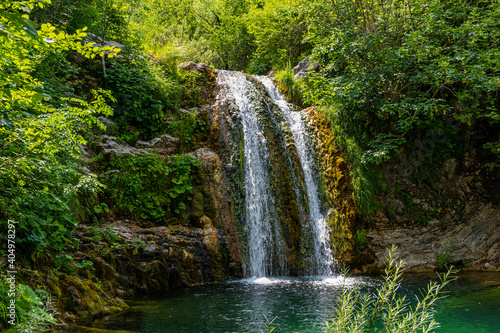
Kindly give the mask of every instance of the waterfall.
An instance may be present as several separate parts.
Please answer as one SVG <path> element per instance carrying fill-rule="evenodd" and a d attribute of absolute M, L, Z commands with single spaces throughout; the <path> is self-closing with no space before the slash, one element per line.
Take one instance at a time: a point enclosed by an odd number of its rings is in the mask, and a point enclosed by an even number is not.
<path fill-rule="evenodd" d="M 248 81 L 244 74 L 235 72 L 222 72 L 221 75 L 239 109 L 243 130 L 243 139 L 245 182 L 245 209 L 246 223 L 248 230 L 248 253 L 249 259 L 248 275 L 260 277 L 278 274 L 285 271 L 285 259 L 283 239 L 279 222 L 274 211 L 274 200 L 270 186 L 268 161 L 269 153 L 266 144 L 266 140 L 259 125 L 256 112 L 257 107 L 255 104 L 257 100 L 258 92 L 254 86 Z M 273 263 L 279 267 L 273 267 Z"/>
<path fill-rule="evenodd" d="M 290 108 L 288 103 L 271 80 L 267 77 L 257 77 L 264 85 L 269 95 L 282 112 L 292 132 L 293 138 L 296 146 L 304 176 L 304 180 L 308 199 L 309 218 L 314 234 L 314 245 L 317 268 L 318 275 L 333 276 L 333 267 L 334 261 L 331 248 L 330 236 L 330 232 L 325 218 L 321 212 L 320 198 L 318 188 L 314 179 L 314 161 L 311 149 L 310 144 L 300 112 L 293 112 Z"/>
<path fill-rule="evenodd" d="M 237 72 L 220 71 L 217 78 L 218 87 L 219 123 L 222 143 L 228 150 L 228 162 L 239 167 L 238 176 L 232 176 L 233 201 L 237 218 L 242 227 L 241 232 L 243 260 L 245 275 L 259 277 L 311 273 L 324 276 L 333 276 L 333 257 L 330 242 L 329 230 L 325 219 L 321 212 L 321 202 L 318 187 L 315 181 L 315 174 L 313 152 L 300 113 L 291 111 L 287 103 L 270 79 L 263 77 L 253 77 Z"/>

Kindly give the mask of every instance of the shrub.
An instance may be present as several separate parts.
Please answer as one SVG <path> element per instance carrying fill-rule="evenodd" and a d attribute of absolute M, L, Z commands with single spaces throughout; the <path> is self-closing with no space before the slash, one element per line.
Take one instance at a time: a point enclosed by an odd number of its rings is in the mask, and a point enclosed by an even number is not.
<path fill-rule="evenodd" d="M 43 332 L 51 328 L 55 321 L 53 314 L 56 312 L 54 304 L 48 292 L 38 289 L 34 291 L 28 285 L 18 284 L 15 288 L 15 303 L 16 321 L 15 332 L 24 332 L 28 333 L 35 332 Z M 9 322 L 12 318 L 7 316 L 7 308 L 10 304 L 11 297 L 10 293 L 11 283 L 5 276 L 0 276 L 0 328 L 2 331 L 9 326 Z"/>
<path fill-rule="evenodd" d="M 445 268 L 454 261 L 455 241 L 454 236 L 450 241 L 445 243 L 444 248 L 440 251 L 438 253 L 436 257 L 439 269 L 443 269 Z"/>
<path fill-rule="evenodd" d="M 410 307 L 405 296 L 401 297 L 395 294 L 401 285 L 403 268 L 404 263 L 395 257 L 396 247 L 394 246 L 389 250 L 387 258 L 388 264 L 385 270 L 384 285 L 374 293 L 360 296 L 360 288 L 348 289 L 344 286 L 340 297 L 336 303 L 336 308 L 332 319 L 328 324 L 328 332 L 370 332 L 374 331 L 393 332 L 429 332 L 440 326 L 433 318 L 435 311 L 433 307 L 436 301 L 442 297 L 443 289 L 448 283 L 457 278 L 450 275 L 455 272 L 450 268 L 446 274 L 438 274 L 440 282 L 429 282 L 426 292 L 422 292 L 422 297 L 414 307 Z"/>
<path fill-rule="evenodd" d="M 174 77 L 162 70 L 162 66 L 153 64 L 143 59 L 133 59 L 129 62 L 122 62 L 116 61 L 111 63 L 109 67 L 107 79 L 108 85 L 117 101 L 113 106 L 115 111 L 115 119 L 122 128 L 128 125 L 138 128 L 144 138 L 149 138 L 160 131 L 163 127 L 165 114 L 169 113 L 178 108 L 181 88 L 179 84 Z"/>
<path fill-rule="evenodd" d="M 111 209 L 121 215 L 146 220 L 160 221 L 170 216 L 178 215 L 185 211 L 191 198 L 195 168 L 201 163 L 195 158 L 187 155 L 175 156 L 166 160 L 155 154 L 149 153 L 136 156 L 130 155 L 121 155 L 110 162 L 110 168 L 120 170 L 109 174 L 104 177 L 103 181 L 108 187 L 104 194 L 109 200 Z"/>
<path fill-rule="evenodd" d="M 294 72 L 289 63 L 285 69 L 277 71 L 275 75 L 275 79 L 278 84 L 278 86 L 282 91 L 285 95 L 288 100 L 298 105 L 302 105 L 303 101 L 301 88 L 297 80 L 294 79 Z"/>
<path fill-rule="evenodd" d="M 350 168 L 350 174 L 354 191 L 354 199 L 359 210 L 363 215 L 370 216 L 379 206 L 375 196 L 377 188 L 377 179 L 380 179 L 380 169 L 375 166 L 364 163 L 362 161 L 363 150 L 356 138 L 363 135 L 363 129 L 358 123 L 355 115 L 351 115 L 347 110 L 333 103 L 332 105 L 319 108 L 319 111 L 327 117 L 333 129 L 337 142 L 342 150 Z"/>
<path fill-rule="evenodd" d="M 500 17 L 499 3 L 492 1 L 470 2 L 442 1 L 433 1 L 386 2 L 382 1 L 360 2 L 354 7 L 351 1 L 340 0 L 333 4 L 322 1 L 312 1 L 308 8 L 308 41 L 315 45 L 312 59 L 321 66 L 320 71 L 310 76 L 310 88 L 305 95 L 311 103 L 327 105 L 335 104 L 353 120 L 343 123 L 346 130 L 355 133 L 361 128 L 361 135 L 351 135 L 362 149 L 364 163 L 373 164 L 384 163 L 396 157 L 409 160 L 409 166 L 426 162 L 438 167 L 441 158 L 456 154 L 462 141 L 461 124 L 469 126 L 481 119 L 493 126 L 498 126 L 498 100 L 499 80 L 492 72 L 498 71 L 498 58 L 491 55 L 499 53 L 498 30 L 492 26 Z M 498 136 L 492 135 L 488 140 L 498 141 Z M 412 8 L 412 15 L 406 15 L 408 8 Z"/>
<path fill-rule="evenodd" d="M 183 70 L 179 72 L 179 80 L 182 85 L 182 95 L 181 99 L 184 107 L 194 107 L 198 106 L 201 90 L 200 84 L 204 77 L 202 74 L 192 71 Z"/>
<path fill-rule="evenodd" d="M 358 230 L 355 235 L 356 249 L 356 250 L 358 253 L 362 251 L 365 247 L 367 243 L 367 237 L 366 230 L 364 229 L 360 230 Z"/>

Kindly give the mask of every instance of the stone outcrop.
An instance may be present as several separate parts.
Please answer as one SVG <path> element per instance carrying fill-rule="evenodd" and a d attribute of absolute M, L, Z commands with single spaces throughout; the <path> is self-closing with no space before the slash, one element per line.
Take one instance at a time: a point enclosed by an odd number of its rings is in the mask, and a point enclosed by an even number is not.
<path fill-rule="evenodd" d="M 158 138 L 154 138 L 148 141 L 137 141 L 134 146 L 139 149 L 150 151 L 154 151 L 159 154 L 168 156 L 174 154 L 178 152 L 179 146 L 179 139 L 168 134 L 163 134 Z"/>
<path fill-rule="evenodd" d="M 170 226 L 142 226 L 137 221 L 121 220 L 99 227 L 82 225 L 73 235 L 81 241 L 77 248 L 66 248 L 67 253 L 71 253 L 75 261 L 68 267 L 76 267 L 86 262 L 93 262 L 92 276 L 85 279 L 76 274 L 59 273 L 55 276 L 38 277 L 36 272 L 31 273 L 39 283 L 45 283 L 50 291 L 58 300 L 58 306 L 61 312 L 59 318 L 69 323 L 83 319 L 88 320 L 120 311 L 128 307 L 124 300 L 147 294 L 162 293 L 169 289 L 222 281 L 235 276 L 227 252 L 227 244 L 220 230 L 215 227 L 213 222 L 208 216 L 201 216 L 199 226 L 174 225 Z"/>
<path fill-rule="evenodd" d="M 305 58 L 296 65 L 298 66 L 293 67 L 294 75 L 295 73 L 294 78 L 297 79 L 301 79 L 305 77 L 311 72 L 315 71 L 319 68 L 319 64 L 312 62 L 311 62 L 309 58 Z"/>
<path fill-rule="evenodd" d="M 210 66 L 206 64 L 202 63 L 195 63 L 191 61 L 183 63 L 182 63 L 178 65 L 178 67 L 185 70 L 192 71 L 205 75 L 209 75 L 212 71 L 214 69 Z"/>
<path fill-rule="evenodd" d="M 101 142 L 97 143 L 97 149 L 99 153 L 110 156 L 114 156 L 126 154 L 135 155 L 146 152 L 156 152 L 161 155 L 169 156 L 178 152 L 179 148 L 179 139 L 167 134 L 163 134 L 158 138 L 154 138 L 148 141 L 137 141 L 134 148 L 126 143 L 119 141 L 116 137 L 105 135 L 101 135 Z"/>
<path fill-rule="evenodd" d="M 438 220 L 430 220 L 426 226 L 409 228 L 395 227 L 387 224 L 379 223 L 372 229 L 367 234 L 370 249 L 375 255 L 373 267 L 382 270 L 386 262 L 385 257 L 387 248 L 394 244 L 398 246 L 400 258 L 405 261 L 407 269 L 413 271 L 424 271 L 437 269 L 441 260 L 446 261 L 457 266 L 480 269 L 500 269 L 500 209 L 485 205 L 480 211 L 465 222 L 452 225 L 444 225 Z"/>
<path fill-rule="evenodd" d="M 446 160 L 441 168 L 439 177 L 432 190 L 424 191 L 394 168 L 387 169 L 384 174 L 385 181 L 391 188 L 388 193 L 380 198 L 385 209 L 377 211 L 370 223 L 367 234 L 368 247 L 365 253 L 364 270 L 381 269 L 384 264 L 385 249 L 394 243 L 398 246 L 400 255 L 410 271 L 423 271 L 441 268 L 447 263 L 467 269 L 492 270 L 500 270 L 500 207 L 496 191 L 491 189 L 497 187 L 499 178 L 494 169 L 490 169 L 471 159 L 466 156 L 463 160 L 451 159 Z M 399 186 L 401 191 L 395 191 Z M 366 259 L 371 256 L 371 261 Z"/>
<path fill-rule="evenodd" d="M 140 151 L 140 150 L 125 143 L 120 142 L 116 137 L 105 135 L 101 135 L 101 141 L 97 145 L 99 153 L 106 155 L 114 156 L 126 154 L 137 155 Z"/>
<path fill-rule="evenodd" d="M 225 280 L 232 275 L 224 268 L 230 265 L 222 265 L 221 261 L 225 257 L 220 251 L 223 247 L 224 241 L 213 226 L 212 221 L 204 215 L 200 220 L 205 224 L 201 227 L 191 227 L 182 225 L 141 227 L 136 223 L 127 220 L 117 221 L 111 225 L 100 228 L 84 227 L 78 232 L 81 240 L 80 249 L 86 254 L 83 256 L 94 263 L 96 277 L 111 282 L 110 295 L 114 297 L 128 298 L 139 295 L 156 292 L 162 292 L 168 289 Z M 102 234 L 106 232 L 112 233 L 111 238 Z"/>

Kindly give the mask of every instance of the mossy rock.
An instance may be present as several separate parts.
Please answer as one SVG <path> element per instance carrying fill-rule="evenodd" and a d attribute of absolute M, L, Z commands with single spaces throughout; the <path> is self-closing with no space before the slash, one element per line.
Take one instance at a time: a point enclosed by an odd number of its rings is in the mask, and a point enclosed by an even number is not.
<path fill-rule="evenodd" d="M 204 214 L 204 203 L 203 188 L 202 186 L 198 186 L 193 189 L 192 200 L 190 206 L 189 213 L 189 217 L 191 221 L 195 221 L 202 217 Z"/>
<path fill-rule="evenodd" d="M 359 211 L 353 198 L 354 198 L 349 166 L 346 161 L 339 147 L 336 143 L 336 138 L 332 128 L 328 120 L 313 107 L 303 111 L 308 115 L 310 121 L 308 125 L 311 132 L 312 132 L 320 164 L 322 176 L 322 187 L 324 190 L 326 198 L 330 207 L 335 207 L 334 214 L 330 214 L 327 221 L 331 230 L 331 241 L 335 246 L 336 256 L 341 263 L 348 263 L 356 256 L 355 249 L 354 235 L 359 219 Z"/>

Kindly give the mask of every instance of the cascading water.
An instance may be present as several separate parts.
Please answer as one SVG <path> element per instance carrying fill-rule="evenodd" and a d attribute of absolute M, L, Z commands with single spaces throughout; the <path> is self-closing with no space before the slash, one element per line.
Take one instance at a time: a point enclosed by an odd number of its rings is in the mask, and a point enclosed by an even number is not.
<path fill-rule="evenodd" d="M 304 181 L 307 193 L 309 213 L 309 218 L 314 234 L 314 245 L 317 268 L 318 275 L 333 276 L 333 267 L 334 261 L 332 253 L 330 238 L 330 233 L 325 218 L 321 212 L 318 188 L 314 179 L 313 159 L 310 144 L 300 112 L 293 112 L 290 108 L 288 103 L 271 80 L 267 77 L 257 77 L 264 85 L 269 95 L 282 112 L 292 132 L 293 138 L 296 146 L 304 176 Z"/>
<path fill-rule="evenodd" d="M 244 74 L 235 72 L 220 72 L 219 77 L 219 84 L 224 85 L 230 92 L 239 110 L 243 129 L 243 144 L 245 180 L 245 214 L 248 237 L 248 254 L 249 260 L 247 270 L 247 275 L 259 277 L 283 274 L 286 270 L 285 247 L 279 222 L 274 211 L 275 204 L 270 186 L 268 161 L 269 153 L 264 136 L 258 122 L 255 103 L 259 94 L 255 87 L 248 81 Z"/>
<path fill-rule="evenodd" d="M 257 78 L 236 72 L 220 71 L 216 81 L 219 87 L 218 100 L 222 142 L 229 152 L 228 161 L 233 165 L 239 165 L 237 173 L 231 175 L 232 197 L 235 208 L 234 212 L 241 226 L 243 264 L 246 275 L 255 277 L 306 274 L 315 274 L 325 276 L 333 276 L 333 259 L 328 228 L 324 217 L 321 212 L 321 202 L 317 184 L 314 177 L 314 161 L 310 144 L 300 113 L 292 112 L 287 103 L 270 79 L 262 77 Z"/>

